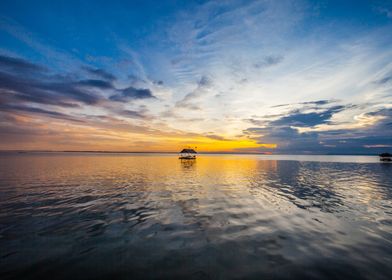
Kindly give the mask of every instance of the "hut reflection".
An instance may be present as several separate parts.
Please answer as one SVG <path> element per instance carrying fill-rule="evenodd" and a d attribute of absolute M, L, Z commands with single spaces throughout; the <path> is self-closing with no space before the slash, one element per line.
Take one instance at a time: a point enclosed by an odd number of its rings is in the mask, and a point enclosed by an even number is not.
<path fill-rule="evenodd" d="M 190 170 L 193 169 L 196 163 L 196 160 L 194 159 L 182 159 L 180 160 L 182 169 L 186 170 Z"/>

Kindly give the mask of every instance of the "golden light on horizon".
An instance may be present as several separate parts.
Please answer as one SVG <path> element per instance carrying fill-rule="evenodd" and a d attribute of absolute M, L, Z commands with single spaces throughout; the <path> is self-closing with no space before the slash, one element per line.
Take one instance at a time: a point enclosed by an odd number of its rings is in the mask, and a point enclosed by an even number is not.
<path fill-rule="evenodd" d="M 45 122 L 41 119 L 35 119 L 35 122 L 32 121 L 25 123 L 26 130 L 41 130 L 40 134 L 18 139 L 6 145 L 0 145 L 0 149 L 7 150 L 21 150 L 76 151 L 110 151 L 139 152 L 177 152 L 185 147 L 197 147 L 197 152 L 246 152 L 253 153 L 262 152 L 257 149 L 275 149 L 278 145 L 274 143 L 258 143 L 256 140 L 247 138 L 231 138 L 228 136 L 222 136 L 219 138 L 191 133 L 187 133 L 175 131 L 169 131 L 165 132 L 155 129 L 137 132 L 127 131 L 128 127 L 122 127 L 115 123 L 111 125 L 99 123 L 91 124 L 69 124 L 56 121 L 51 121 Z M 25 121 L 26 116 L 17 116 L 21 121 Z"/>

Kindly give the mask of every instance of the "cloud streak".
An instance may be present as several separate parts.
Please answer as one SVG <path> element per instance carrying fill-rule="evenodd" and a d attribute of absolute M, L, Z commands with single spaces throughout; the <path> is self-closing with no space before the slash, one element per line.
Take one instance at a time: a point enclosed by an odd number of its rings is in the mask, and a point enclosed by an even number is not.
<path fill-rule="evenodd" d="M 158 14 L 140 4 L 121 11 L 109 4 L 102 4 L 106 9 L 91 9 L 91 2 L 80 8 L 83 13 L 91 15 L 91 21 L 82 21 L 74 15 L 73 3 L 65 3 L 62 21 L 52 20 L 57 8 L 48 2 L 48 16 L 39 16 L 43 12 L 32 5 L 22 13 L 4 8 L 0 20 L 0 37 L 3 43 L 0 49 L 0 133 L 2 137 L 1 148 L 14 147 L 16 143 L 34 147 L 21 139 L 15 141 L 18 135 L 29 134 L 35 148 L 40 142 L 57 147 L 84 146 L 93 143 L 95 148 L 114 147 L 128 150 L 137 148 L 137 142 L 147 150 L 175 149 L 190 142 L 209 150 L 230 150 L 269 151 L 283 153 L 341 153 L 347 151 L 362 153 L 374 153 L 389 147 L 391 138 L 392 70 L 392 36 L 389 31 L 392 25 L 388 18 L 389 5 L 375 6 L 371 2 L 361 1 L 358 15 L 310 1 L 215 1 L 211 0 L 168 4 L 163 2 Z M 116 10 L 108 14 L 108 8 Z"/>
<path fill-rule="evenodd" d="M 151 91 L 152 90 L 141 88 L 143 89 L 140 89 L 132 87 L 129 87 L 125 89 L 120 91 L 119 93 L 112 95 L 109 99 L 113 101 L 122 102 L 126 102 L 139 99 L 154 99 L 156 98 Z"/>
<path fill-rule="evenodd" d="M 367 153 L 366 149 L 381 150 L 390 145 L 392 137 L 392 114 L 390 109 L 381 109 L 364 114 L 357 115 L 354 120 L 354 124 L 348 123 L 338 123 L 333 120 L 334 115 L 355 109 L 360 106 L 346 105 L 336 105 L 325 107 L 329 102 L 320 101 L 302 103 L 302 108 L 289 111 L 285 114 L 274 116 L 269 116 L 259 121 L 252 119 L 246 120 L 262 127 L 251 127 L 244 130 L 244 134 L 256 140 L 260 143 L 270 142 L 279 143 L 276 152 L 285 153 Z M 303 113 L 309 110 L 307 104 L 311 104 L 313 112 Z M 316 103 L 320 107 L 314 107 Z M 272 117 L 272 121 L 267 119 Z"/>

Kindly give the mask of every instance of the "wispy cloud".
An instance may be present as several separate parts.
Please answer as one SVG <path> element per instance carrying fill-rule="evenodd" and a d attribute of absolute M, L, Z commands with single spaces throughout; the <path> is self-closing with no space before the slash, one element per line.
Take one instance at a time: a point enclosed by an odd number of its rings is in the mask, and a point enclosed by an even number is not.
<path fill-rule="evenodd" d="M 109 99 L 113 101 L 124 102 L 125 102 L 137 99 L 142 99 L 155 98 L 155 97 L 149 89 L 138 89 L 133 87 L 129 87 L 127 88 L 121 91 L 121 92 L 111 96 L 110 97 Z"/>
<path fill-rule="evenodd" d="M 195 89 L 189 93 L 185 95 L 186 96 L 179 101 L 174 105 L 178 108 L 183 108 L 195 110 L 199 110 L 200 106 L 195 103 L 200 100 L 200 98 L 207 94 L 211 89 L 213 85 L 213 83 L 212 79 L 206 76 L 202 76 L 197 85 Z"/>
<path fill-rule="evenodd" d="M 290 111 L 288 113 L 276 116 L 271 116 L 272 120 L 268 120 L 269 116 L 265 119 L 261 118 L 260 122 L 252 119 L 248 121 L 254 124 L 263 126 L 257 127 L 252 127 L 244 130 L 244 134 L 254 139 L 258 139 L 259 143 L 271 142 L 278 143 L 277 152 L 288 153 L 296 152 L 303 153 L 346 153 L 350 151 L 360 153 L 363 147 L 370 148 L 384 148 L 389 146 L 392 140 L 392 136 L 391 109 L 383 109 L 367 113 L 363 113 L 355 116 L 352 122 L 337 123 L 333 119 L 334 115 L 355 109 L 358 106 L 348 105 L 336 105 L 327 107 L 323 106 L 319 108 L 312 107 L 313 112 L 303 113 L 310 109 L 304 104 L 302 108 Z M 311 104 L 317 104 L 324 105 L 325 102 L 311 102 Z M 373 144 L 375 141 L 382 144 Z"/>
<path fill-rule="evenodd" d="M 98 78 L 100 78 L 107 81 L 112 81 L 116 80 L 116 77 L 112 74 L 103 69 L 92 68 L 90 67 L 84 66 L 83 69 L 92 75 Z"/>
<path fill-rule="evenodd" d="M 273 150 L 277 152 L 328 152 L 349 150 L 366 152 L 381 150 L 391 144 L 392 64 L 389 6 L 360 2 L 370 14 L 354 16 L 350 14 L 350 24 L 342 17 L 311 1 L 249 1 L 189 1 L 158 18 L 143 18 L 142 25 L 137 19 L 118 13 L 118 18 L 108 15 L 110 19 L 102 18 L 103 24 L 78 23 L 85 36 L 78 36 L 63 29 L 75 18 L 64 13 L 64 25 L 53 21 L 53 29 L 43 30 L 32 23 L 24 25 L 31 17 L 26 11 L 26 19 L 5 15 L 0 18 L 0 36 L 6 39 L 0 51 L 0 94 L 2 140 L 14 145 L 17 133 L 29 132 L 35 140 L 41 137 L 63 143 L 61 147 L 67 146 L 61 139 L 69 131 L 69 145 L 86 145 L 88 134 L 101 140 L 95 147 L 103 147 L 112 141 L 118 142 L 117 148 L 135 149 L 135 143 L 143 143 L 157 149 L 191 141 L 208 149 L 211 143 L 233 150 L 237 144 L 242 149 Z M 37 131 L 33 133 L 23 120 L 28 120 Z M 53 124 L 49 129 L 44 123 Z"/>

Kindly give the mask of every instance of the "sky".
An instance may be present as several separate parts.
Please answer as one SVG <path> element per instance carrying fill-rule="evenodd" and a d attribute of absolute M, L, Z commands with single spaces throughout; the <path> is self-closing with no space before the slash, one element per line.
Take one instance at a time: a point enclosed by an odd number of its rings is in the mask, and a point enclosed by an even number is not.
<path fill-rule="evenodd" d="M 176 152 L 185 147 L 197 147 L 198 152 L 229 152 L 295 154 L 374 154 L 392 150 L 392 1 L 291 1 L 287 0 L 167 1 L 41 1 L 1 0 L 0 5 L 0 150 L 157 151 Z"/>

